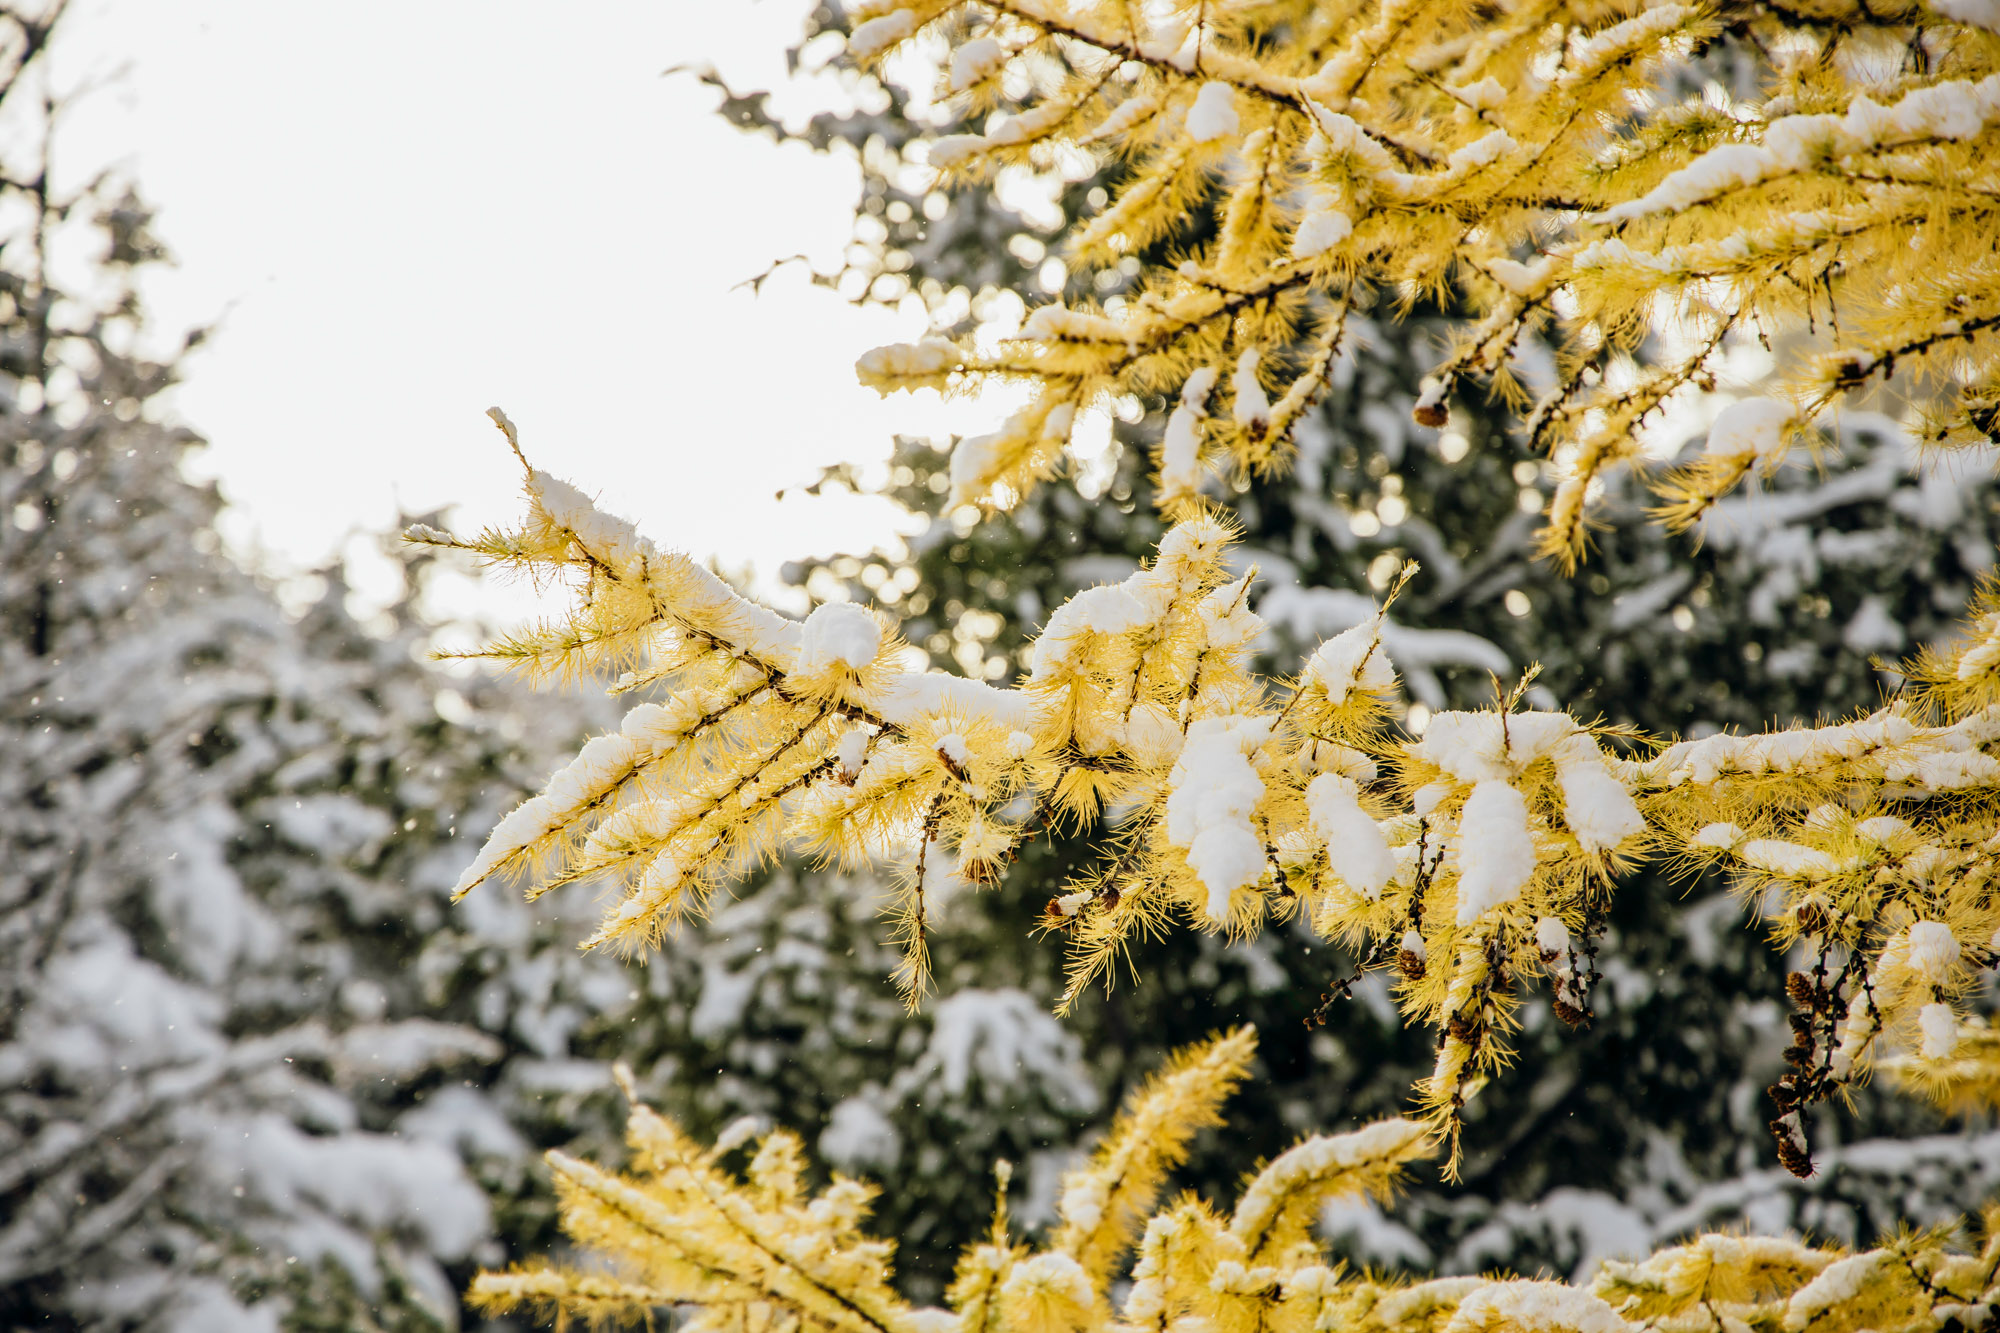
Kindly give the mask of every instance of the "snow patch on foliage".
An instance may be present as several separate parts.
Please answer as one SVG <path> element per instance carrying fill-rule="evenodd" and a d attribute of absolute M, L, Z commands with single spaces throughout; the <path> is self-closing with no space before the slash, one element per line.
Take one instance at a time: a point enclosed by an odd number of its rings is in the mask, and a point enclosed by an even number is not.
<path fill-rule="evenodd" d="M 1290 251 L 1293 259 L 1308 259 L 1317 257 L 1333 249 L 1353 233 L 1353 221 L 1349 214 L 1338 207 L 1336 201 L 1323 195 L 1315 195 L 1311 204 L 1302 217 L 1295 232 Z"/>
<path fill-rule="evenodd" d="M 900 9 L 868 20 L 856 26 L 848 37 L 847 54 L 858 60 L 869 60 L 910 37 L 915 32 L 915 15 L 907 9 Z"/>
<path fill-rule="evenodd" d="M 1385 616 L 1378 610 L 1370 619 L 1341 632 L 1323 643 L 1306 662 L 1306 676 L 1325 690 L 1329 703 L 1339 707 L 1356 688 L 1370 694 L 1385 695 L 1395 688 L 1396 675 L 1384 642 Z"/>
<path fill-rule="evenodd" d="M 1624 1333 L 1628 1326 L 1603 1299 L 1590 1292 L 1557 1282 L 1519 1280 L 1483 1286 L 1467 1295 L 1445 1327 L 1446 1333 L 1477 1333 L 1484 1329 L 1506 1327 L 1542 1333 Z"/>
<path fill-rule="evenodd" d="M 1921 919 L 1910 926 L 1907 933 L 1907 960 L 1911 969 L 1926 979 L 1934 982 L 1944 980 L 1956 966 L 1961 956 L 1961 946 L 1950 928 L 1942 922 Z"/>
<path fill-rule="evenodd" d="M 1760 144 L 1730 143 L 1713 148 L 1669 176 L 1644 195 L 1592 216 L 1593 222 L 1616 223 L 1684 210 L 1707 202 L 1731 190 L 1753 186 L 1781 175 L 1808 171 L 1823 161 L 1934 138 L 1961 141 L 1974 137 L 2000 114 L 2000 74 L 1976 81 L 1950 80 L 1909 92 L 1892 107 L 1883 107 L 1861 94 L 1844 114 L 1793 115 L 1770 122 Z"/>
<path fill-rule="evenodd" d="M 1006 54 L 1000 43 L 989 37 L 980 37 L 965 42 L 954 50 L 951 58 L 949 88 L 954 93 L 962 92 L 983 82 L 998 70 L 1005 62 Z"/>
<path fill-rule="evenodd" d="M 1535 845 L 1525 799 L 1513 785 L 1496 777 L 1476 782 L 1460 817 L 1458 835 L 1453 845 L 1459 866 L 1457 924 L 1467 926 L 1491 910 L 1516 900 L 1534 873 L 1536 861 Z"/>
<path fill-rule="evenodd" d="M 873 663 L 881 648 L 881 627 L 875 617 L 865 608 L 850 602 L 828 602 L 816 608 L 804 622 L 795 669 L 804 672 L 815 672 L 837 664 L 851 671 L 860 671 Z"/>
<path fill-rule="evenodd" d="M 1237 425 L 1246 429 L 1261 430 L 1269 424 L 1271 417 L 1271 404 L 1258 379 L 1257 372 L 1260 359 L 1259 349 L 1251 347 L 1245 349 L 1239 357 L 1231 381 L 1233 396 L 1232 418 Z"/>
<path fill-rule="evenodd" d="M 1235 106 L 1235 91 L 1229 83 L 1218 81 L 1211 81 L 1203 84 L 1187 114 L 1186 127 L 1189 138 L 1198 144 L 1237 135 L 1240 122 Z"/>
<path fill-rule="evenodd" d="M 1749 460 L 1775 455 L 1782 448 L 1785 431 L 1797 415 L 1789 405 L 1767 398 L 1747 398 L 1730 403 L 1717 416 L 1708 431 L 1705 452 L 1724 458 Z"/>
<path fill-rule="evenodd" d="M 1354 779 L 1334 773 L 1322 773 L 1309 784 L 1306 797 L 1313 832 L 1323 839 L 1329 867 L 1344 884 L 1374 902 L 1395 873 L 1396 861 L 1380 828 L 1358 803 L 1359 788 Z"/>
<path fill-rule="evenodd" d="M 1191 373 L 1185 382 L 1177 405 L 1169 418 L 1163 438 L 1160 474 L 1160 490 L 1163 503 L 1193 496 L 1202 480 L 1199 457 L 1201 441 L 1200 423 L 1208 417 L 1208 401 L 1220 375 L 1214 367 L 1203 366 Z"/>
<path fill-rule="evenodd" d="M 1196 720 L 1189 728 L 1181 754 L 1170 774 L 1166 809 L 1168 842 L 1186 852 L 1188 863 L 1209 893 L 1205 913 L 1214 924 L 1227 923 L 1233 892 L 1257 881 L 1265 871 L 1266 852 L 1250 818 L 1266 789 L 1251 759 L 1270 734 L 1271 717 L 1229 716 Z"/>
<path fill-rule="evenodd" d="M 1922 1006 L 1918 1018 L 1921 1041 L 1921 1053 L 1924 1059 L 1936 1061 L 1949 1059 L 1955 1052 L 1958 1041 L 1956 1017 L 1950 1005 L 1940 1002 L 1933 1002 Z"/>

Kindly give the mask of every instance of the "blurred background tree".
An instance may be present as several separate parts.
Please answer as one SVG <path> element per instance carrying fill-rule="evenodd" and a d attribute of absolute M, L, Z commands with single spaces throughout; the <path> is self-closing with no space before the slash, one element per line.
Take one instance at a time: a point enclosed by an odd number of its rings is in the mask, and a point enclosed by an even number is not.
<path fill-rule="evenodd" d="M 215 526 L 221 498 L 184 469 L 201 442 L 162 406 L 192 337 L 161 352 L 136 295 L 140 269 L 165 260 L 144 202 L 114 178 L 62 195 L 46 170 L 55 106 L 37 74 L 61 10 L 0 9 L 0 112 L 13 127 L 0 192 L 0 752 L 0 1273 L 0 1325 L 58 1329 L 430 1329 L 456 1324 L 458 1291 L 474 1265 L 547 1240 L 548 1198 L 533 1164 L 535 1148 L 573 1138 L 574 1108 L 605 1076 L 573 1049 L 582 1026 L 632 990 L 624 968 L 576 955 L 563 923 L 500 899 L 448 911 L 446 895 L 460 865 L 524 780 L 598 716 L 590 703 L 534 701 L 480 676 L 446 675 L 423 661 L 439 628 L 417 612 L 436 561 L 407 560 L 403 590 L 384 607 L 356 607 L 337 567 L 279 589 L 225 554 Z"/>

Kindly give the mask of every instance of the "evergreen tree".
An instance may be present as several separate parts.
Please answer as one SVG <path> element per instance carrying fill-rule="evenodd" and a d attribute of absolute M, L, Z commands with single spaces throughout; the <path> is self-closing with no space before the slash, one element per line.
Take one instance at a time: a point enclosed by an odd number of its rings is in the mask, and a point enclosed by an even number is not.
<path fill-rule="evenodd" d="M 299 740 L 330 730 L 321 689 L 342 670 L 309 657 L 267 593 L 215 552 L 213 492 L 182 481 L 178 465 L 193 439 L 147 414 L 172 368 L 116 353 L 114 326 L 137 317 L 129 298 L 97 310 L 61 299 L 19 262 L 9 265 L 4 564 L 7 878 L 4 1032 L 5 1233 L 0 1283 L 9 1323 L 60 1318 L 99 1327 L 217 1327 L 262 1285 L 311 1284 L 325 1257 L 380 1291 L 384 1275 L 416 1280 L 436 1305 L 451 1295 L 437 1259 L 466 1261 L 487 1227 L 487 1204 L 448 1148 L 364 1130 L 353 1093 L 498 1054 L 484 1035 L 440 1025 L 341 1030 L 339 999 L 369 1021 L 385 1017 L 379 985 L 358 972 L 353 943 L 305 928 L 324 904 L 260 892 L 270 844 L 309 845 L 326 858 L 314 895 L 368 888 L 345 865 L 375 860 L 394 829 L 385 810 L 281 783 L 256 800 L 281 760 L 316 758 Z M 102 210 L 111 275 L 149 251 L 143 212 L 127 200 Z M 373 1077 L 347 1070 L 393 1042 Z M 368 916 L 386 926 L 379 896 Z"/>
<path fill-rule="evenodd" d="M 162 257 L 143 205 L 109 181 L 65 198 L 35 159 L 10 161 L 0 190 L 17 227 L 0 250 L 0 751 L 0 1119 L 0 1325 L 37 1328 L 415 1330 L 453 1326 L 471 1265 L 550 1244 L 554 1211 L 533 1150 L 578 1142 L 601 1149 L 587 1112 L 609 1077 L 580 1055 L 589 1027 L 633 992 L 623 966 L 574 952 L 586 904 L 537 911 L 502 899 L 449 908 L 447 892 L 481 832 L 599 713 L 591 702 L 534 701 L 486 676 L 446 676 L 424 661 L 438 629 L 420 610 L 436 561 L 417 554 L 397 599 L 358 621 L 337 568 L 299 614 L 220 549 L 216 490 L 183 474 L 198 438 L 168 420 L 160 402 L 179 362 L 140 353 L 154 335 L 134 294 L 137 271 Z M 33 127 L 33 74 L 55 19 L 5 12 L 0 110 Z M 56 247 L 95 257 L 66 291 L 45 268 Z"/>

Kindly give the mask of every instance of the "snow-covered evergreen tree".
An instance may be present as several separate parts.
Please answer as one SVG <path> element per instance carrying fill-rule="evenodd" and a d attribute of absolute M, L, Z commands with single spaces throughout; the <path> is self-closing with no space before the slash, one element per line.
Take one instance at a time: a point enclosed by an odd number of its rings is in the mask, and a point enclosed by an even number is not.
<path fill-rule="evenodd" d="M 10 1323 L 61 1313 L 98 1327 L 227 1327 L 255 1284 L 311 1288 L 329 1257 L 377 1290 L 390 1273 L 418 1282 L 434 1302 L 450 1300 L 437 1260 L 466 1260 L 487 1228 L 487 1204 L 448 1147 L 369 1131 L 344 1083 L 384 1094 L 428 1068 L 495 1058 L 492 1039 L 461 1027 L 383 1027 L 382 987 L 357 969 L 360 942 L 310 931 L 325 906 L 269 879 L 272 847 L 311 848 L 319 896 L 351 889 L 364 919 L 385 926 L 392 890 L 347 868 L 376 861 L 397 829 L 389 812 L 314 785 L 305 770 L 342 765 L 342 691 L 325 691 L 343 669 L 312 658 L 269 594 L 215 551 L 213 492 L 184 482 L 178 468 L 193 439 L 149 414 L 172 369 L 113 351 L 128 303 L 95 309 L 61 298 L 19 263 L 8 265 L 4 566 L 5 792 L 5 1027 L 0 1036 L 6 1168 L 0 1282 Z M 128 202 L 106 210 L 110 270 L 146 243 L 143 214 Z"/>
<path fill-rule="evenodd" d="M 26 126 L 1 185 L 13 230 L 0 251 L 0 753 L 0 1300 L 0 1325 L 32 1328 L 414 1330 L 453 1326 L 470 1265 L 549 1243 L 552 1207 L 533 1149 L 591 1138 L 587 1105 L 609 1087 L 604 1068 L 578 1054 L 588 1027 L 632 993 L 626 969 L 573 951 L 579 927 L 503 899 L 449 909 L 449 887 L 484 827 L 596 714 L 589 701 L 515 708 L 491 679 L 445 675 L 424 661 L 434 629 L 417 610 L 433 561 L 413 558 L 403 595 L 358 621 L 336 569 L 300 615 L 220 549 L 216 491 L 182 472 L 199 439 L 165 419 L 159 396 L 175 379 L 177 356 L 152 359 L 135 272 L 161 256 L 142 204 L 106 184 L 71 199 L 50 193 L 36 160 L 33 68 L 48 32 L 10 10 L 0 48 L 14 60 L 0 89 L 9 125 Z M 68 290 L 44 266 L 57 247 L 74 258 Z"/>

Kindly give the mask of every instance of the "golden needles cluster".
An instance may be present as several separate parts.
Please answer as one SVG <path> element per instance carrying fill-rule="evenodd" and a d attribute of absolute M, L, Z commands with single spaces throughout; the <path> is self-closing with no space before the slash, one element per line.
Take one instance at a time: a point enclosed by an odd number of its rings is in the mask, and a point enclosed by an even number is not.
<path fill-rule="evenodd" d="M 1130 395 L 1180 397 L 1159 450 L 1160 494 L 1170 510 L 1187 503 L 1210 470 L 1277 468 L 1339 349 L 1348 313 L 1386 293 L 1404 307 L 1425 297 L 1474 309 L 1413 406 L 1420 424 L 1443 426 L 1453 395 L 1476 384 L 1525 406 L 1529 446 L 1548 455 L 1562 479 L 1546 517 L 1543 548 L 1567 564 L 1585 551 L 1587 506 L 1607 469 L 1642 457 L 1642 427 L 1672 399 L 1709 388 L 1728 340 L 1793 331 L 1771 396 L 1743 404 L 1711 434 L 1704 457 L 1657 479 L 1668 521 L 1688 525 L 1752 469 L 1772 467 L 1821 415 L 1895 375 L 1925 402 L 1921 435 L 1939 445 L 1987 440 L 2000 428 L 2000 34 L 1990 5 L 1879 0 L 1770 4 L 1410 0 L 872 0 L 858 7 L 848 52 L 866 63 L 907 52 L 937 68 L 942 104 L 961 109 L 969 130 L 932 141 L 931 166 L 961 179 L 1020 164 L 1053 171 L 1078 152 L 1120 159 L 1121 181 L 1100 209 L 1067 225 L 1059 248 L 1071 272 L 1093 277 L 1167 250 L 1175 254 L 1109 301 L 1043 305 L 999 345 L 937 338 L 869 353 L 858 369 L 878 389 L 968 386 L 996 378 L 1034 385 L 1034 400 L 995 433 L 960 442 L 951 465 L 956 500 L 1003 507 L 1056 469 L 1076 413 Z M 1562 352 L 1553 376 L 1526 371 L 1516 353 L 1541 326 L 1554 326 Z M 1762 85 L 1750 96 L 1715 80 Z"/>
<path fill-rule="evenodd" d="M 789 849 L 843 862 L 883 857 L 903 867 L 893 909 L 912 1004 L 925 988 L 926 897 L 942 875 L 989 883 L 1025 839 L 1059 829 L 1096 851 L 1050 901 L 1042 924 L 1071 946 L 1069 1004 L 1110 972 L 1133 938 L 1181 924 L 1240 936 L 1300 914 L 1371 968 L 1391 970 L 1404 1011 L 1438 1031 L 1437 1067 L 1417 1088 L 1418 1102 L 1453 1149 L 1465 1100 L 1506 1063 L 1525 984 L 1544 977 L 1555 1013 L 1572 1025 L 1588 1021 L 1603 916 L 1617 875 L 1645 855 L 1729 866 L 1772 914 L 1776 942 L 1804 946 L 1814 963 L 1792 979 L 1798 1039 L 1773 1128 L 1788 1166 L 1810 1170 L 1798 1108 L 1837 1093 L 1888 1043 L 1913 1050 L 1907 1077 L 1949 1099 L 1969 1085 L 1958 1010 L 1978 971 L 1994 961 L 2000 908 L 1991 870 L 2000 840 L 2000 758 L 2000 628 L 1912 666 L 1912 697 L 1856 722 L 1749 737 L 1720 735 L 1628 757 L 1566 713 L 1521 708 L 1530 674 L 1483 712 L 1439 712 L 1414 741 L 1393 724 L 1397 679 L 1376 616 L 1319 645 L 1296 680 L 1261 680 L 1244 666 L 1263 625 L 1247 606 L 1254 572 L 1229 573 L 1230 528 L 1205 514 L 1173 526 L 1149 569 L 1078 595 L 1048 617 L 1023 680 L 1006 689 L 911 667 L 878 613 L 835 602 L 794 623 L 740 596 L 684 556 L 663 552 L 568 485 L 531 468 L 525 524 L 465 541 L 425 528 L 410 536 L 574 581 L 572 612 L 493 646 L 491 656 L 535 672 L 621 671 L 616 688 L 642 700 L 498 826 L 459 888 L 518 869 L 545 886 L 596 876 L 623 886 L 591 945 L 652 946 L 732 874 Z M 2000 601 L 1979 622 L 2000 627 Z"/>
<path fill-rule="evenodd" d="M 1396 1288 L 1329 1267 L 1312 1234 L 1325 1198 L 1386 1189 L 1402 1165 L 1439 1145 L 1453 1174 L 1463 1105 L 1513 1058 L 1508 1043 L 1536 981 L 1564 1023 L 1589 1022 L 1605 913 L 1619 876 L 1643 860 L 1729 873 L 1796 967 L 1789 1070 L 1772 1091 L 1779 1160 L 1809 1174 L 1805 1111 L 1877 1069 L 1954 1107 L 2000 1105 L 2000 1033 L 1965 1008 L 2000 946 L 2000 587 L 1982 592 L 1965 638 L 1905 663 L 1903 688 L 1872 715 L 1813 727 L 1655 744 L 1524 702 L 1534 673 L 1408 735 L 1382 626 L 1410 565 L 1372 618 L 1319 645 L 1294 680 L 1250 669 L 1262 629 L 1228 518 L 1200 497 L 1218 475 L 1285 468 L 1295 427 L 1331 374 L 1351 312 L 1424 300 L 1471 313 L 1412 407 L 1432 427 L 1475 385 L 1523 405 L 1526 438 L 1557 470 L 1542 549 L 1567 564 L 1586 550 L 1588 506 L 1610 468 L 1647 457 L 1646 429 L 1671 403 L 1713 390 L 1723 353 L 1755 336 L 1776 358 L 1771 390 L 1722 409 L 1696 461 L 1653 474 L 1666 522 L 1692 525 L 1729 489 L 1815 440 L 1817 420 L 1866 393 L 1907 414 L 1933 446 L 1991 439 L 2000 418 L 2000 16 L 1976 0 L 1651 5 L 1522 0 L 870 0 L 856 14 L 850 56 L 931 66 L 968 124 L 930 144 L 930 164 L 950 178 L 1114 154 L 1116 189 L 1064 236 L 1072 289 L 1119 294 L 1036 308 L 1012 338 L 932 339 L 869 353 L 858 370 L 881 390 L 1027 382 L 1033 395 L 998 431 L 954 446 L 951 504 L 1003 508 L 1060 469 L 1077 416 L 1136 400 L 1170 406 L 1157 472 L 1171 526 L 1149 568 L 1075 596 L 1046 619 L 1021 679 L 1003 687 L 929 671 L 882 612 L 835 602 L 788 621 L 527 463 L 525 522 L 468 539 L 421 527 L 409 535 L 569 585 L 571 607 L 484 654 L 537 676 L 611 675 L 634 707 L 500 824 L 459 887 L 516 875 L 541 888 L 592 877 L 619 890 L 591 945 L 650 948 L 734 875 L 781 853 L 898 865 L 891 909 L 910 1003 L 927 988 L 928 897 L 944 878 L 990 884 L 1028 839 L 1063 835 L 1088 852 L 1041 919 L 1071 950 L 1067 1008 L 1150 934 L 1185 926 L 1239 937 L 1294 918 L 1391 978 L 1404 1013 L 1436 1030 L 1436 1065 L 1415 1090 L 1421 1117 L 1300 1144 L 1251 1179 L 1231 1216 L 1192 1196 L 1157 1207 L 1163 1182 L 1248 1068 L 1253 1038 L 1239 1031 L 1185 1052 L 1134 1098 L 1090 1162 L 1067 1180 L 1045 1249 L 1009 1235 L 1003 1192 L 990 1237 L 963 1257 L 947 1310 L 911 1310 L 890 1285 L 891 1246 L 861 1232 L 871 1190 L 839 1178 L 816 1196 L 796 1137 L 765 1136 L 740 1177 L 672 1125 L 635 1103 L 630 1176 L 552 1157 L 569 1232 L 612 1267 L 483 1275 L 477 1300 L 598 1321 L 692 1307 L 692 1328 L 1054 1333 L 1058 1330 L 1362 1330 L 1366 1333 L 1625 1333 L 1626 1329 L 1916 1333 L 1992 1327 L 2000 1240 L 1963 1253 L 1934 1231 L 1854 1256 L 1780 1240 L 1708 1236 L 1572 1285 L 1462 1278 Z M 1548 327 L 1561 355 L 1538 383 L 1523 352 Z"/>
<path fill-rule="evenodd" d="M 1782 1160 L 1801 1175 L 1811 1170 L 1800 1110 L 1838 1093 L 1857 1076 L 1885 1034 L 1910 1051 L 1895 1062 L 1902 1081 L 1950 1103 L 2000 1105 L 2000 1050 L 1983 1024 L 1969 1024 L 1959 1011 L 1980 973 L 2000 960 L 2000 764 L 1987 749 L 2000 735 L 2000 646 L 1991 588 L 1979 600 L 1973 635 L 1950 652 L 1929 651 L 1907 665 L 1905 698 L 1862 720 L 1753 736 L 1718 735 L 1670 746 L 1650 762 L 1648 814 L 1691 865 L 1725 865 L 1770 918 L 1775 943 L 1802 950 L 1810 966 L 1788 976 L 1794 1043 L 1786 1052 L 1792 1068 L 1771 1091 L 1782 1114 L 1773 1124 Z"/>
<path fill-rule="evenodd" d="M 1162 1189 L 1197 1128 L 1218 1123 L 1220 1106 L 1247 1072 L 1255 1036 L 1245 1028 L 1188 1049 L 1134 1095 L 1091 1159 L 1064 1179 L 1056 1225 L 1039 1246 L 1009 1233 L 1004 1162 L 992 1233 L 963 1254 L 944 1309 L 912 1309 L 890 1287 L 893 1247 L 860 1231 L 873 1189 L 842 1177 L 810 1196 L 800 1140 L 779 1129 L 752 1146 L 729 1136 L 706 1150 L 634 1099 L 628 1124 L 632 1168 L 622 1176 L 551 1153 L 565 1229 L 601 1265 L 582 1269 L 539 1267 L 479 1276 L 472 1300 L 491 1314 L 530 1309 L 593 1326 L 646 1319 L 675 1306 L 690 1333 L 755 1330 L 839 1330 L 846 1333 L 1309 1333 L 1632 1333 L 1644 1330 L 1768 1329 L 1776 1333 L 1924 1333 L 1989 1326 L 2000 1257 L 1999 1215 L 1987 1217 L 1975 1250 L 1960 1249 L 1948 1229 L 1906 1236 L 1859 1255 L 1777 1239 L 1708 1235 L 1631 1264 L 1607 1263 L 1590 1285 L 1463 1276 L 1407 1285 L 1376 1281 L 1329 1262 L 1310 1225 L 1330 1199 L 1388 1194 L 1404 1167 L 1432 1149 L 1420 1125 L 1389 1119 L 1345 1135 L 1307 1138 L 1247 1179 L 1232 1213 L 1190 1194 L 1160 1205 Z M 722 1165 L 738 1151 L 749 1155 L 741 1178 Z"/>

